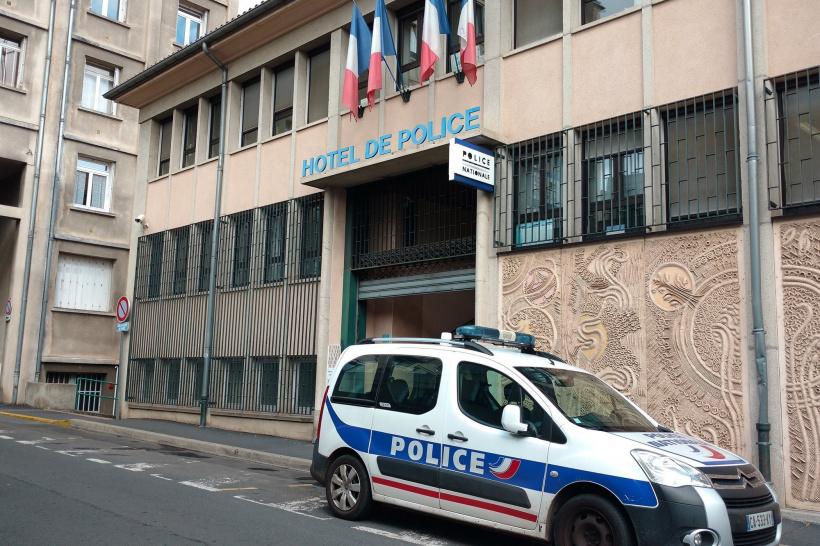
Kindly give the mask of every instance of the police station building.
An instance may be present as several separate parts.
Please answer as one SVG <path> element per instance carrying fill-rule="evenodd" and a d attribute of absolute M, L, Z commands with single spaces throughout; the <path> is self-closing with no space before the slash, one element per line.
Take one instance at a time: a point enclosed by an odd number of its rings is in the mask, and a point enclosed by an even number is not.
<path fill-rule="evenodd" d="M 442 54 L 429 81 L 420 83 L 424 1 L 386 1 L 386 18 L 398 52 L 380 64 L 383 85 L 372 109 L 341 106 L 353 6 L 350 0 L 267 0 L 115 88 L 108 97 L 139 110 L 141 124 L 130 275 L 133 314 L 127 340 L 124 416 L 197 422 L 208 353 L 208 426 L 312 440 L 328 373 L 345 347 L 367 337 L 435 337 L 468 323 L 533 333 L 539 346 L 599 375 L 672 429 L 696 435 L 758 462 L 761 441 L 771 453 L 771 477 L 785 508 L 820 511 L 820 90 L 815 1 L 807 0 L 478 0 L 474 6 L 478 65 L 475 85 L 456 75 L 455 56 Z M 444 0 L 454 35 L 463 0 Z M 372 28 L 377 0 L 359 0 L 356 4 Z M 472 176 L 451 176 L 460 154 Z M 492 164 L 492 183 L 480 183 L 486 156 Z M 359 99 L 367 95 L 367 71 L 359 79 Z M 213 333 L 206 330 L 211 299 Z"/>

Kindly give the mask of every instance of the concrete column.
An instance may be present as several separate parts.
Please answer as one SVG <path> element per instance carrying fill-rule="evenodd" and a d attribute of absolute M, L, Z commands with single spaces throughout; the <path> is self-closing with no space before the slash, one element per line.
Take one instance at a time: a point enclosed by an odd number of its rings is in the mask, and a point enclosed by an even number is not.
<path fill-rule="evenodd" d="M 341 29 L 337 29 L 331 35 L 329 86 L 329 92 L 327 140 L 327 151 L 337 150 L 339 141 L 340 121 L 341 99 L 342 88 L 340 82 L 343 82 L 346 63 L 346 45 L 346 40 L 343 40 L 343 34 L 347 34 Z"/>
<path fill-rule="evenodd" d="M 330 317 L 331 311 L 331 283 L 333 263 L 334 229 L 335 217 L 337 209 L 336 202 L 343 191 L 335 188 L 328 188 L 324 193 L 324 203 L 321 275 L 319 285 L 319 295 L 317 304 L 316 347 L 317 359 L 315 397 L 317 410 L 321 403 L 326 385 Z M 318 424 L 319 411 L 314 411 L 314 438 Z"/>

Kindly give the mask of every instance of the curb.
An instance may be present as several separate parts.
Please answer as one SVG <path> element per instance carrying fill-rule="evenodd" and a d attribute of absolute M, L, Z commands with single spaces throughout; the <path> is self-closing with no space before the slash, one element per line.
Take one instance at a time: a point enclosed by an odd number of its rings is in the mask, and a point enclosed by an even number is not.
<path fill-rule="evenodd" d="M 60 426 L 66 427 L 70 427 L 72 422 L 71 420 L 57 420 L 12 413 L 4 412 L 0 412 L 0 415 L 39 422 Z"/>
<path fill-rule="evenodd" d="M 311 464 L 310 460 L 250 449 L 230 446 L 192 439 L 102 423 L 77 419 L 68 421 L 70 427 L 75 429 L 112 435 L 139 440 L 154 442 L 166 445 L 213 455 L 229 457 L 287 468 L 293 470 L 308 472 Z"/>

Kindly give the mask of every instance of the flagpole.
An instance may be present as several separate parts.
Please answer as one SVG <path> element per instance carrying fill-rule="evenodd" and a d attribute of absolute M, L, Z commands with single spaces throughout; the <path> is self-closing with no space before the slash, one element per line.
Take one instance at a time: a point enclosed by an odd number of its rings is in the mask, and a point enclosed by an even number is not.
<path fill-rule="evenodd" d="M 448 38 L 450 42 L 457 69 L 454 74 L 458 83 L 463 83 L 465 76 L 459 62 L 459 57 L 455 49 L 454 42 L 452 38 L 452 31 L 451 28 L 448 34 Z"/>

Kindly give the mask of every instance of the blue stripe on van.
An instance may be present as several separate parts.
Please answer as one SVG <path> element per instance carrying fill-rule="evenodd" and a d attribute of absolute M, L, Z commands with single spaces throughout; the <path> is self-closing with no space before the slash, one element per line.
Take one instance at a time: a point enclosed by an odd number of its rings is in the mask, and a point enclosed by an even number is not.
<path fill-rule="evenodd" d="M 616 495 L 623 504 L 644 507 L 657 507 L 657 499 L 651 484 L 647 481 L 637 480 L 553 465 L 549 465 L 544 491 L 548 493 L 555 494 L 567 485 L 578 482 L 587 482 L 601 485 Z M 552 472 L 557 472 L 557 477 L 551 477 Z"/>
<path fill-rule="evenodd" d="M 326 407 L 338 434 L 345 443 L 352 448 L 360 452 L 367 453 L 370 441 L 370 430 L 346 424 L 338 415 L 335 411 L 329 399 L 326 402 Z"/>

